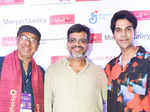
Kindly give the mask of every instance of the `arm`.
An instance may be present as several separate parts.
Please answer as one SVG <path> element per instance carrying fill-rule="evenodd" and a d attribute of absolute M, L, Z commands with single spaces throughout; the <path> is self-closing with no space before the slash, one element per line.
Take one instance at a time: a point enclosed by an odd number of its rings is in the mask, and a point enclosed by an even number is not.
<path fill-rule="evenodd" d="M 102 91 L 103 104 L 103 112 L 107 112 L 107 78 L 105 73 L 103 71 L 103 77 L 102 82 L 101 82 L 103 86 L 102 85 L 102 90 L 101 93 Z"/>

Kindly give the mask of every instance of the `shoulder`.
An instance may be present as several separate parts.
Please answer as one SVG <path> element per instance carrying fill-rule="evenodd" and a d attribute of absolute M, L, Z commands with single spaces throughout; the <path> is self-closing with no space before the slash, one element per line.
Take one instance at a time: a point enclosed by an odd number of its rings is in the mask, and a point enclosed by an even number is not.
<path fill-rule="evenodd" d="M 58 69 L 63 66 L 64 62 L 64 59 L 62 59 L 58 61 L 53 64 L 50 64 L 47 69 L 48 70 L 54 70 Z"/>
<path fill-rule="evenodd" d="M 45 71 L 43 67 L 39 65 L 38 65 L 40 69 L 42 72 L 42 74 L 45 74 Z"/>
<path fill-rule="evenodd" d="M 95 64 L 96 63 L 89 62 L 89 69 L 88 67 L 89 71 L 91 71 L 96 74 L 102 74 L 103 76 L 104 72 L 104 68 L 99 65 Z"/>
<path fill-rule="evenodd" d="M 51 76 L 55 73 L 56 75 L 57 73 L 62 71 L 64 67 L 64 62 L 65 64 L 64 59 L 62 59 L 53 64 L 50 64 L 46 70 L 45 75 L 46 77 L 47 75 Z"/>

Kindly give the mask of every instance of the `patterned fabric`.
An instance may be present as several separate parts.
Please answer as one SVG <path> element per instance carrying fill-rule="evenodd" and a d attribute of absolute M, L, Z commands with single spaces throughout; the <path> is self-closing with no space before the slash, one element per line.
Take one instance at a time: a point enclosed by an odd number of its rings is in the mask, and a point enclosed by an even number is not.
<path fill-rule="evenodd" d="M 22 79 L 21 71 L 20 62 L 18 58 L 17 51 L 12 52 L 12 53 L 5 57 L 3 62 L 0 80 L 0 99 L 0 111 L 3 112 L 18 112 L 20 111 L 21 97 Z M 35 112 L 44 112 L 43 101 L 44 98 L 43 93 L 44 92 L 43 87 L 42 72 L 40 68 L 40 66 L 39 68 L 33 59 L 32 60 L 32 85 L 34 96 Z"/>
<path fill-rule="evenodd" d="M 150 112 L 150 61 L 150 53 L 146 52 L 144 48 L 140 46 L 138 51 L 137 52 L 135 57 L 133 57 L 125 67 L 122 67 L 120 59 L 121 54 L 117 57 L 112 60 L 106 65 L 105 70 L 106 74 L 108 78 L 108 112 Z"/>

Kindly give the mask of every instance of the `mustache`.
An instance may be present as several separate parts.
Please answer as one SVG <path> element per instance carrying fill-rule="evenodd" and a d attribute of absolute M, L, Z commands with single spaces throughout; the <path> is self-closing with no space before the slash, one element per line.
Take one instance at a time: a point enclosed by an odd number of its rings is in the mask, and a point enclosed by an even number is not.
<path fill-rule="evenodd" d="M 77 48 L 85 49 L 81 46 L 78 46 L 76 45 L 71 47 L 72 49 Z"/>

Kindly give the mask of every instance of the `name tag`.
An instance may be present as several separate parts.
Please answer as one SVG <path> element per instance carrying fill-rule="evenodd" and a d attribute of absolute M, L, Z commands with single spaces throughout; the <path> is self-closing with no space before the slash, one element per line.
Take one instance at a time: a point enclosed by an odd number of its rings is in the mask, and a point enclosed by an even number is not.
<path fill-rule="evenodd" d="M 21 99 L 21 103 L 20 112 L 32 112 L 32 99 L 31 94 L 23 93 L 22 92 Z"/>

